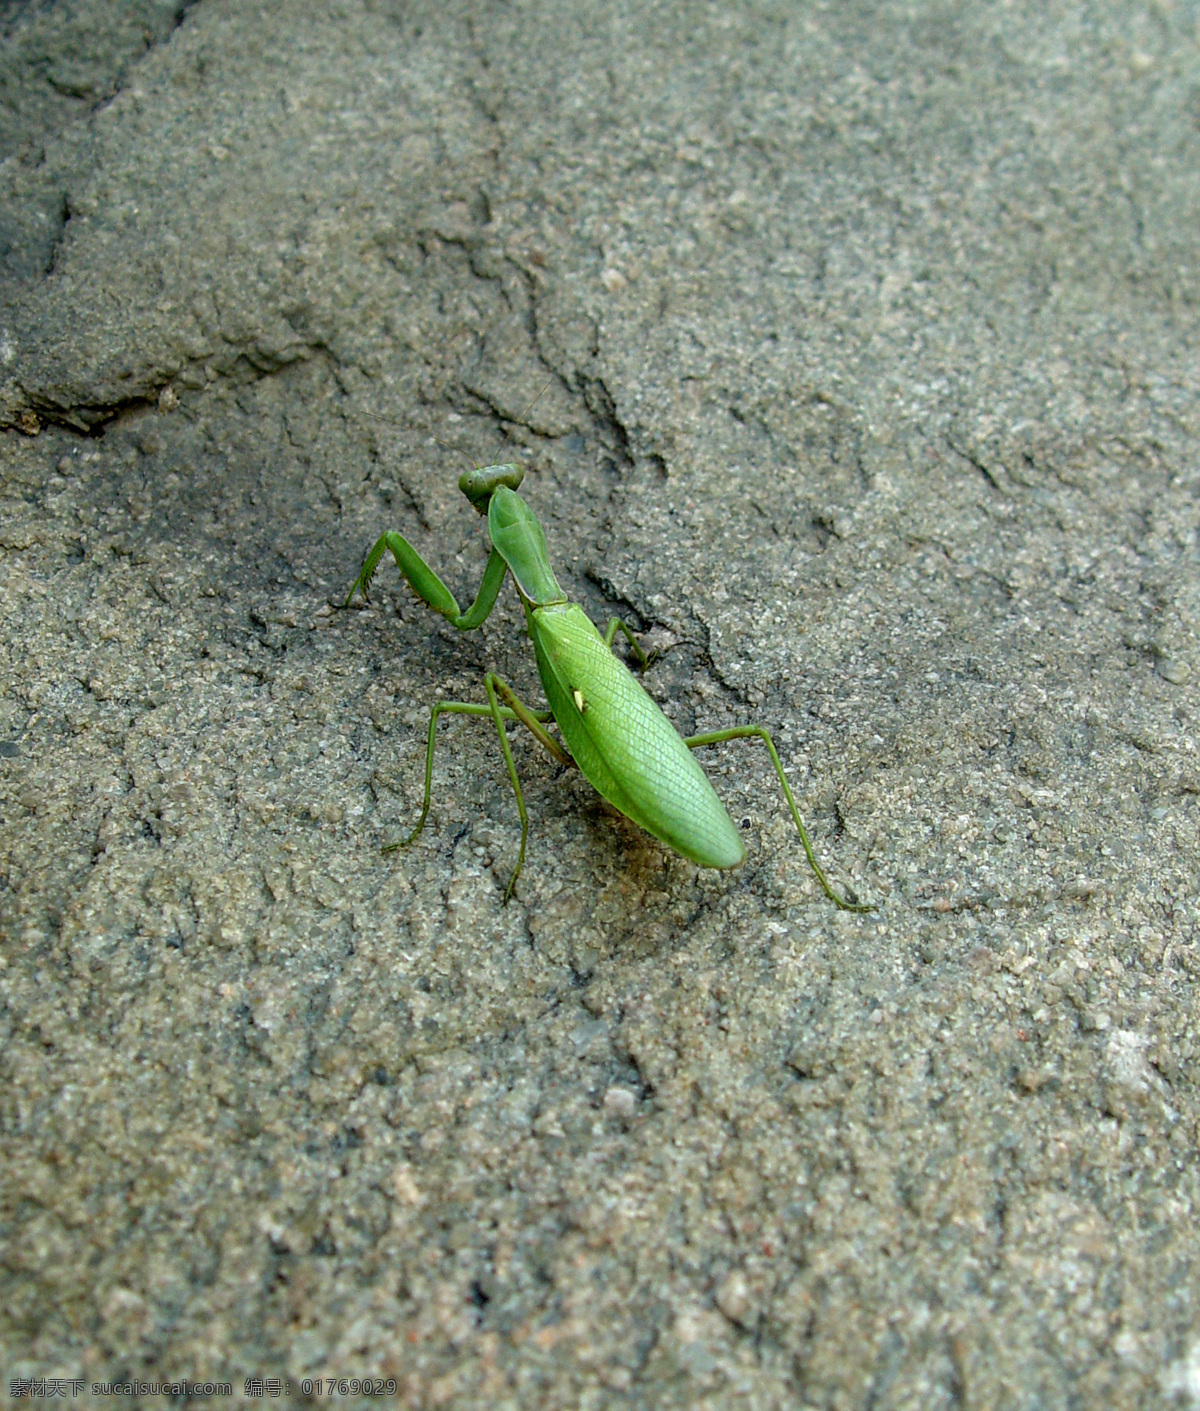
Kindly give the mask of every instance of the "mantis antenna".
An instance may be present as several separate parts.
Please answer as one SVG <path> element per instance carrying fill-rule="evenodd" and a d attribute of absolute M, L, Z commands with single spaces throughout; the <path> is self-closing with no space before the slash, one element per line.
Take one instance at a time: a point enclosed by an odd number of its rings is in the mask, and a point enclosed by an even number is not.
<path fill-rule="evenodd" d="M 542 387 L 533 399 L 512 423 L 520 424 L 538 402 L 553 380 L 549 379 Z M 469 454 L 461 449 L 434 436 L 435 443 L 457 454 L 463 455 L 475 470 L 480 468 Z M 511 431 L 504 434 L 489 464 L 497 464 L 499 454 L 511 438 Z M 388 421 L 389 419 L 365 410 L 362 414 L 377 420 Z"/>
<path fill-rule="evenodd" d="M 457 454 L 463 455 L 469 462 L 473 468 L 478 468 L 471 456 L 460 448 L 444 441 L 434 436 L 432 438 L 436 444 Z"/>
<path fill-rule="evenodd" d="M 513 425 L 522 423 L 550 385 L 553 379 L 549 379 L 543 386 L 535 397 L 515 421 Z M 492 458 L 491 464 L 497 464 L 499 455 L 511 437 L 511 432 L 506 432 Z"/>

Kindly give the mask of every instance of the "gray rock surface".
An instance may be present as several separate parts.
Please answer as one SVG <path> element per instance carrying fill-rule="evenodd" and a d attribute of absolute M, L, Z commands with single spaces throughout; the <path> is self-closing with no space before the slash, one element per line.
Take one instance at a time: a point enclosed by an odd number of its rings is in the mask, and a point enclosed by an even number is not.
<path fill-rule="evenodd" d="M 6 6 L 0 206 L 0 908 L 1 956 L 0 1395 L 20 1376 L 246 1379 L 380 1376 L 412 1407 L 1200 1407 L 1198 892 L 1200 613 L 1200 14 L 1195 3 L 985 4 L 345 4 L 264 8 L 203 0 L 191 7 Z M 878 912 L 840 916 L 815 889 L 763 750 L 741 741 L 705 753 L 750 851 L 738 874 L 702 872 L 657 845 L 515 735 L 533 829 L 516 900 L 500 905 L 519 830 L 491 727 L 444 721 L 429 827 L 409 852 L 380 854 L 416 817 L 429 704 L 481 697 L 485 669 L 540 694 L 512 593 L 479 633 L 457 635 L 381 570 L 370 611 L 332 612 L 380 529 L 400 528 L 468 601 L 485 555 L 448 441 L 483 462 L 511 434 L 563 585 L 599 620 L 620 611 L 661 651 L 645 683 L 685 732 L 760 719 L 774 731 L 822 859 Z"/>

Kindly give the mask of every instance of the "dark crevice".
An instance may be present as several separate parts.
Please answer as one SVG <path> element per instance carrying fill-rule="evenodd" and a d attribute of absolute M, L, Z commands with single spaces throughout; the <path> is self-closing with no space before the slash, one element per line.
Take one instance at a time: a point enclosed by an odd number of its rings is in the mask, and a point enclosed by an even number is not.
<path fill-rule="evenodd" d="M 581 388 L 585 402 L 593 417 L 600 423 L 602 432 L 608 432 L 607 445 L 618 457 L 620 469 L 627 472 L 634 464 L 628 431 L 617 415 L 615 402 L 602 377 L 580 376 Z"/>
<path fill-rule="evenodd" d="M 56 426 L 88 435 L 101 436 L 114 420 L 131 413 L 136 414 L 157 409 L 159 395 L 176 380 L 172 377 L 163 377 L 138 392 L 110 401 L 57 402 L 42 394 L 25 390 L 26 404 L 7 416 L 0 415 L 0 429 L 14 426 L 28 433 L 35 433 L 44 426 Z M 287 359 L 269 358 L 251 351 L 239 352 L 232 361 L 222 360 L 221 375 L 232 386 L 244 386 L 271 377 L 313 357 L 329 356 L 327 348 L 321 340 L 303 344 L 294 357 Z M 192 368 L 207 368 L 214 365 L 211 359 L 189 365 Z"/>
<path fill-rule="evenodd" d="M 181 0 L 168 13 L 148 4 L 130 8 L 123 30 L 119 25 L 109 37 L 112 47 L 106 52 L 97 49 L 97 8 L 64 0 L 53 3 L 36 0 L 0 0 L 0 82 L 8 89 L 11 126 L 5 125 L 0 159 L 19 150 L 29 154 L 63 127 L 87 118 L 109 104 L 128 84 L 131 73 L 153 50 L 170 39 L 201 0 Z"/>
<path fill-rule="evenodd" d="M 964 460 L 980 473 L 994 491 L 1005 494 L 1005 487 L 992 469 L 971 450 L 960 445 L 952 438 L 947 438 L 947 443 L 952 452 Z"/>
<path fill-rule="evenodd" d="M 54 273 L 59 262 L 60 254 L 65 245 L 67 227 L 72 218 L 69 195 L 64 192 L 49 236 L 43 270 L 43 274 L 47 277 Z"/>

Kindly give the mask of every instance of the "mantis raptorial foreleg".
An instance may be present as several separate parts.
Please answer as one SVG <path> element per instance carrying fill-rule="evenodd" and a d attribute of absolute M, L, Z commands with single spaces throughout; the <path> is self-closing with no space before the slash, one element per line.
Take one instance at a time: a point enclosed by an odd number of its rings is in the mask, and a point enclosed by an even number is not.
<path fill-rule="evenodd" d="M 368 599 L 369 584 L 385 552 L 390 550 L 402 575 L 417 596 L 460 630 L 474 630 L 485 621 L 494 606 L 507 569 L 503 559 L 494 549 L 490 555 L 475 600 L 465 613 L 460 612 L 456 599 L 437 574 L 407 541 L 399 533 L 387 532 L 378 539 L 369 554 L 342 608 L 348 608 L 356 591 L 361 591 L 364 601 Z"/>
<path fill-rule="evenodd" d="M 740 738 L 759 738 L 766 746 L 797 828 L 808 862 L 826 894 L 839 909 L 863 913 L 874 910 L 872 906 L 850 901 L 838 896 L 831 886 L 816 858 L 806 829 L 802 820 L 770 734 L 765 727 L 758 725 L 746 725 L 685 737 L 682 742 L 690 749 Z"/>
<path fill-rule="evenodd" d="M 446 701 L 436 703 L 431 711 L 427 746 L 423 803 L 419 820 L 413 831 L 402 840 L 384 847 L 384 853 L 404 848 L 416 841 L 424 827 L 431 803 L 432 772 L 438 716 L 442 714 L 490 716 L 494 721 L 517 804 L 522 831 L 518 861 L 505 892 L 505 901 L 510 895 L 523 865 L 528 829 L 527 814 L 504 723 L 508 720 L 518 721 L 526 726 L 543 747 L 561 764 L 570 765 L 574 762 L 560 745 L 544 728 L 544 723 L 554 719 L 550 710 L 530 710 L 504 681 L 492 672 L 483 677 L 489 704 Z M 500 696 L 510 703 L 506 706 L 499 703 Z"/>

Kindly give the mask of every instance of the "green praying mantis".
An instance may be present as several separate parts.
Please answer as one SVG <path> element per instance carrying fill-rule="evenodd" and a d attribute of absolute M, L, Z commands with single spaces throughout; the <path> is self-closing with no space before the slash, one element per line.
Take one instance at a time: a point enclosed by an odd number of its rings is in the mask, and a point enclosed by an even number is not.
<path fill-rule="evenodd" d="M 743 725 L 682 738 L 611 647 L 617 630 L 622 631 L 643 668 L 650 663 L 634 635 L 619 617 L 611 617 L 603 636 L 580 606 L 569 601 L 552 572 L 542 525 L 517 491 L 525 472 L 515 464 L 492 464 L 462 473 L 458 487 L 487 522 L 491 548 L 477 596 L 465 613 L 435 571 L 398 532 L 384 532 L 370 551 L 343 605 L 348 608 L 358 590 L 367 600 L 369 584 L 387 551 L 417 596 L 462 632 L 480 627 L 493 609 L 506 574 L 511 572 L 522 606 L 549 709 L 530 709 L 501 677 L 489 671 L 483 679 L 488 704 L 441 700 L 432 707 L 428 729 L 423 806 L 414 830 L 384 851 L 410 846 L 420 836 L 429 814 L 437 724 L 440 715 L 490 716 L 495 724 L 522 826 L 518 859 L 503 898 L 507 904 L 522 869 L 528 834 L 527 814 L 505 724 L 520 721 L 557 762 L 576 766 L 606 800 L 657 839 L 700 866 L 721 869 L 737 868 L 747 857 L 742 838 L 692 752 L 701 746 L 752 737 L 765 743 L 811 867 L 826 895 L 839 909 L 863 913 L 874 908 L 837 895 L 819 865 L 769 732 L 762 725 Z M 561 742 L 545 728 L 551 720 L 559 726 Z"/>

